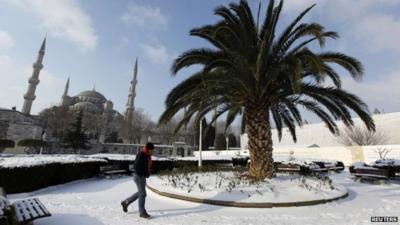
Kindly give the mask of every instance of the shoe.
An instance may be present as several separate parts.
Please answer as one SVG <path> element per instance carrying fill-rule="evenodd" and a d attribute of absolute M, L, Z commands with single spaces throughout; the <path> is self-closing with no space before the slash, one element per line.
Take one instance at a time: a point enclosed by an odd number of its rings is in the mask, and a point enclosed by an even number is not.
<path fill-rule="evenodd" d="M 143 212 L 145 213 L 140 213 L 140 215 L 139 216 L 143 218 L 146 218 L 147 219 L 151 217 L 147 212 Z"/>
<path fill-rule="evenodd" d="M 121 207 L 122 205 L 123 212 L 127 213 L 128 212 L 128 208 L 127 204 L 123 201 L 122 203 L 121 201 Z"/>

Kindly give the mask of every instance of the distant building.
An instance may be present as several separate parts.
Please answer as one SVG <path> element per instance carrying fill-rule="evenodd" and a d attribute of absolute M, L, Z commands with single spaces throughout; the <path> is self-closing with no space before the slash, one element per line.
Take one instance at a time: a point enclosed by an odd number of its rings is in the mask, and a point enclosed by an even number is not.
<path fill-rule="evenodd" d="M 17 144 L 19 140 L 26 139 L 40 139 L 45 128 L 43 126 L 38 115 L 31 115 L 31 109 L 36 97 L 35 93 L 40 81 L 39 77 L 41 69 L 43 68 L 43 61 L 45 53 L 46 43 L 46 37 L 42 43 L 38 53 L 37 59 L 33 65 L 33 71 L 31 76 L 28 81 L 29 85 L 27 91 L 24 96 L 24 101 L 21 112 L 14 107 L 12 109 L 0 108 L 0 139 L 7 139 L 14 140 Z M 126 106 L 126 110 L 124 113 L 120 113 L 114 109 L 113 102 L 107 98 L 95 89 L 83 91 L 74 96 L 69 96 L 68 92 L 70 84 L 70 79 L 67 80 L 60 104 L 58 107 L 65 107 L 72 111 L 79 111 L 91 113 L 102 117 L 104 123 L 108 124 L 111 126 L 116 125 L 111 122 L 118 119 L 123 119 L 127 121 L 132 121 L 133 111 L 135 110 L 134 103 L 134 99 L 136 95 L 137 76 L 138 66 L 138 60 L 136 59 L 134 66 L 132 79 L 128 95 L 128 101 Z M 105 128 L 105 130 L 113 130 L 111 129 Z"/>
<path fill-rule="evenodd" d="M 87 112 L 104 116 L 107 120 L 111 120 L 114 116 L 118 116 L 121 114 L 113 109 L 113 103 L 111 100 L 107 100 L 104 95 L 96 91 L 95 89 L 83 91 L 76 95 L 72 97 L 68 96 L 69 79 L 68 79 L 62 99 L 60 106 L 67 107 L 71 110 L 78 111 Z"/>
<path fill-rule="evenodd" d="M 27 115 L 14 109 L 10 109 L 0 108 L 0 139 L 8 139 L 13 140 L 17 143 L 19 140 L 31 138 L 32 139 L 40 139 L 42 131 L 42 126 L 41 128 L 40 122 L 37 116 Z"/>

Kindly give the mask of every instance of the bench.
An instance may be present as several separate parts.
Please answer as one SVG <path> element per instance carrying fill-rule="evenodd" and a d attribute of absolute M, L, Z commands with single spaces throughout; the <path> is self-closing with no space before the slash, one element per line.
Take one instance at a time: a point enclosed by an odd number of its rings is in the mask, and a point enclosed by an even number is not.
<path fill-rule="evenodd" d="M 51 214 L 41 202 L 38 198 L 29 198 L 15 201 L 10 204 L 3 189 L 0 188 L 0 223 L 4 222 L 4 224 L 20 224 L 18 225 L 33 224 L 34 219 L 37 219 L 51 216 Z"/>
<path fill-rule="evenodd" d="M 398 160 L 391 159 L 388 159 L 384 160 L 376 160 L 375 163 L 373 163 L 372 167 L 381 169 L 385 169 L 389 171 L 389 176 L 392 178 L 400 177 L 400 164 L 398 163 L 394 163 Z"/>
<path fill-rule="evenodd" d="M 281 162 L 274 162 L 275 171 L 278 172 L 298 173 L 301 174 L 308 174 L 318 172 L 326 172 L 327 170 L 326 168 L 322 168 L 318 165 L 314 163 L 302 164 L 293 163 Z"/>
<path fill-rule="evenodd" d="M 278 172 L 300 172 L 301 170 L 301 169 L 300 165 L 294 164 L 288 164 L 280 163 L 276 163 L 275 168 L 277 173 Z"/>
<path fill-rule="evenodd" d="M 317 161 L 313 161 L 313 163 L 317 164 L 321 169 L 321 171 L 333 171 L 338 172 L 343 171 L 345 167 L 344 166 L 343 162 L 338 161 L 336 162 Z"/>
<path fill-rule="evenodd" d="M 103 165 L 105 166 L 100 166 L 100 174 L 107 177 L 109 176 L 112 177 L 113 175 L 117 175 L 126 174 L 130 171 L 128 171 L 125 169 L 120 168 L 120 166 L 118 165 Z"/>
<path fill-rule="evenodd" d="M 359 180 L 365 179 L 372 180 L 386 180 L 390 179 L 390 172 L 388 169 L 372 167 L 366 164 L 361 164 L 354 166 L 355 165 L 350 166 L 349 169 L 350 173 Z"/>

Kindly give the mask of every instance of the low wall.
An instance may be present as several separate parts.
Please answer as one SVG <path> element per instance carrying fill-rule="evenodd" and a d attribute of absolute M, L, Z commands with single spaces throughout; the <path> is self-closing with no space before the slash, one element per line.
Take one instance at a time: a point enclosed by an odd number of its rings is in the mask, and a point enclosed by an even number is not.
<path fill-rule="evenodd" d="M 335 160 L 339 160 L 343 162 L 347 166 L 348 166 L 355 162 L 359 161 L 363 162 L 370 163 L 380 158 L 378 151 L 386 149 L 390 151 L 388 153 L 385 158 L 391 158 L 400 159 L 400 145 L 379 145 L 377 146 L 344 146 L 322 147 L 307 148 L 291 147 L 276 147 L 273 151 L 274 155 L 289 156 L 289 152 L 292 151 L 294 152 L 294 157 L 311 158 L 320 159 Z M 248 150 L 223 150 L 219 151 L 202 151 L 202 156 L 223 156 L 230 155 L 234 156 L 241 155 L 245 156 L 248 155 Z M 194 155 L 198 156 L 199 152 L 195 150 Z"/>

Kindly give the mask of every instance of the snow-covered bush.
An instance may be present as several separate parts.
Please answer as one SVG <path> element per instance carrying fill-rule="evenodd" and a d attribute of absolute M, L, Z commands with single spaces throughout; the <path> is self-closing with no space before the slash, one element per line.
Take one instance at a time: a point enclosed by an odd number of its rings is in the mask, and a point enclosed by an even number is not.
<path fill-rule="evenodd" d="M 333 190 L 334 188 L 332 181 L 329 177 L 315 174 L 305 176 L 303 175 L 283 175 L 275 180 L 256 180 L 248 176 L 245 171 L 235 170 L 236 171 L 229 170 L 221 171 L 211 170 L 199 172 L 200 171 L 175 171 L 172 173 L 165 173 L 158 176 L 162 181 L 161 185 L 165 187 L 169 187 L 188 193 L 195 192 L 218 191 L 216 190 L 225 191 L 228 193 L 239 192 L 243 194 L 247 193 L 248 197 L 255 194 L 260 196 L 267 192 L 274 192 L 276 188 L 276 184 L 281 185 L 280 182 L 288 182 L 308 191 L 312 191 L 317 192 L 321 190 Z M 249 193 L 249 188 L 250 186 L 252 190 Z"/>
<path fill-rule="evenodd" d="M 302 176 L 298 178 L 299 186 L 304 188 L 309 191 L 313 191 L 317 192 L 323 188 L 327 188 L 333 190 L 334 188 L 332 181 L 328 176 L 323 176 L 319 174 L 313 174 L 310 176 Z"/>
<path fill-rule="evenodd" d="M 13 208 L 11 207 L 10 203 L 6 197 L 0 196 L 0 225 L 17 225 L 15 222 L 15 212 Z"/>

